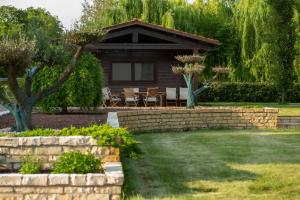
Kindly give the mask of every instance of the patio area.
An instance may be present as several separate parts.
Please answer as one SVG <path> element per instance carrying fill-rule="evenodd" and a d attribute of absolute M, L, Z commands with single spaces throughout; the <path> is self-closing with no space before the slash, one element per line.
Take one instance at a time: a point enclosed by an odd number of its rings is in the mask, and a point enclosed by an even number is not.
<path fill-rule="evenodd" d="M 112 92 L 109 87 L 102 88 L 103 100 L 103 107 L 118 107 L 122 106 L 129 107 L 147 107 L 151 106 L 154 107 L 161 106 L 159 107 L 170 106 L 182 106 L 186 105 L 186 103 L 188 96 L 188 88 L 181 87 L 177 89 L 178 88 L 160 88 L 156 87 L 144 88 L 123 88 L 123 91 L 118 93 L 116 92 Z"/>

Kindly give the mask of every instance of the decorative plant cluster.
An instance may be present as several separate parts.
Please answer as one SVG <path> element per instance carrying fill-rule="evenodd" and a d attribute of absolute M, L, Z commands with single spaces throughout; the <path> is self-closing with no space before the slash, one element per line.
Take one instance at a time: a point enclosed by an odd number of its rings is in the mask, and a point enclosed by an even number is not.
<path fill-rule="evenodd" d="M 73 152 L 69 152 L 65 153 L 61 156 L 59 158 L 54 164 L 54 166 L 51 171 L 56 174 L 61 173 L 65 173 L 69 174 L 74 173 L 79 174 L 94 173 L 98 173 L 100 169 L 101 160 L 96 158 L 91 152 L 86 153 L 88 154 L 83 154 L 77 151 Z"/>
<path fill-rule="evenodd" d="M 60 130 L 44 129 L 37 129 L 29 131 L 24 132 L 19 134 L 14 134 L 8 135 L 10 136 L 21 137 L 47 136 L 91 136 L 97 140 L 99 146 L 110 146 L 118 148 L 123 152 L 126 157 L 134 158 L 135 159 L 139 158 L 142 154 L 141 150 L 137 146 L 138 142 L 134 138 L 132 134 L 125 128 L 114 128 L 109 125 L 105 124 L 106 125 L 93 125 L 89 127 L 78 128 L 74 127 L 65 128 Z M 7 134 L 2 134 L 1 136 L 8 136 Z"/>
<path fill-rule="evenodd" d="M 23 158 L 21 167 L 19 171 L 22 174 L 36 174 L 41 173 L 42 169 L 42 161 L 39 157 L 31 156 L 28 155 Z"/>
<path fill-rule="evenodd" d="M 203 86 L 200 88 L 194 91 L 193 86 L 193 80 L 195 75 L 200 74 L 202 73 L 205 68 L 204 64 L 203 64 L 205 60 L 205 56 L 197 55 L 179 55 L 174 58 L 184 64 L 184 66 L 172 66 L 172 69 L 173 73 L 183 75 L 185 81 L 188 88 L 187 108 L 191 108 L 190 109 L 194 108 L 195 104 L 195 97 L 210 86 L 212 82 L 216 79 L 219 74 L 225 74 L 229 73 L 229 69 L 230 68 L 216 67 L 211 70 L 216 74 L 213 78 L 213 79 L 209 81 L 205 81 Z"/>

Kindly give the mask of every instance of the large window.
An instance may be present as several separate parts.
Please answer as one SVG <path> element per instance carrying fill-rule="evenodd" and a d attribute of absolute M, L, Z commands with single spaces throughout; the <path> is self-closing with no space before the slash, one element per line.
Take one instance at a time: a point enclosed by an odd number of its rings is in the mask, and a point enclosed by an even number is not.
<path fill-rule="evenodd" d="M 112 63 L 112 81 L 154 81 L 155 79 L 155 74 L 154 76 L 155 71 L 153 63 L 148 63 L 137 62 L 133 63 Z"/>
<path fill-rule="evenodd" d="M 132 80 L 132 78 L 131 63 L 113 63 L 112 66 L 112 80 L 117 81 L 128 81 Z"/>
<path fill-rule="evenodd" d="M 154 64 L 152 63 L 134 63 L 135 79 L 135 80 L 140 81 L 153 81 L 154 79 Z"/>

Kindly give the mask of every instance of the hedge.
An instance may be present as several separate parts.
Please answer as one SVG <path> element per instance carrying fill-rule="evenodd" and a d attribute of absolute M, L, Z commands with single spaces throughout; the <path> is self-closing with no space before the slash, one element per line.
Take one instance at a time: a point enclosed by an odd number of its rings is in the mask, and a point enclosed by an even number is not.
<path fill-rule="evenodd" d="M 199 101 L 202 102 L 280 102 L 280 94 L 278 90 L 275 85 L 267 83 L 252 83 L 230 82 L 216 82 L 209 88 L 203 92 L 199 96 Z M 287 90 L 287 101 L 293 103 L 300 102 L 300 84 L 294 84 L 292 88 Z"/>

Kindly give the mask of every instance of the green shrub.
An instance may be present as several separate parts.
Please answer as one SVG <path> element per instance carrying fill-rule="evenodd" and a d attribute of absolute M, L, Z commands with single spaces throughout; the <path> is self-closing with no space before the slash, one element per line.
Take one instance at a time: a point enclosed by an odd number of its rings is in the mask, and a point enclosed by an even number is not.
<path fill-rule="evenodd" d="M 60 134 L 55 131 L 56 130 L 50 129 L 33 129 L 35 130 L 30 130 L 20 133 L 22 134 L 16 135 L 15 133 L 15 136 L 27 137 L 42 136 L 54 136 Z"/>
<path fill-rule="evenodd" d="M 41 159 L 37 157 L 31 156 L 27 155 L 29 156 L 25 156 L 22 161 L 21 167 L 19 171 L 22 174 L 36 174 L 41 173 L 42 169 L 42 161 Z"/>
<path fill-rule="evenodd" d="M 48 97 L 42 100 L 39 104 L 43 111 L 48 112 L 52 112 L 57 111 L 57 108 L 65 109 L 69 106 L 74 106 L 83 108 L 87 109 L 91 107 L 96 107 L 100 105 L 102 101 L 102 91 L 104 76 L 102 68 L 99 61 L 96 57 L 89 53 L 84 53 L 79 60 L 74 72 L 70 76 L 69 78 L 58 91 L 52 94 Z M 38 91 L 46 88 L 59 78 L 61 74 L 67 65 L 69 61 L 70 57 L 67 53 L 60 53 L 64 54 L 61 59 L 60 63 L 53 66 L 47 66 L 42 69 L 34 79 L 33 84 L 34 91 Z"/>
<path fill-rule="evenodd" d="M 61 156 L 59 158 L 54 164 L 54 166 L 52 170 L 52 173 L 58 174 L 59 173 L 65 173 L 69 174 L 74 173 L 78 174 L 95 173 L 99 173 L 100 169 L 100 163 L 101 163 L 100 159 L 95 158 L 95 156 L 89 152 L 87 153 L 89 154 L 83 154 L 79 152 L 68 152 L 66 153 L 65 153 Z"/>
<path fill-rule="evenodd" d="M 216 82 L 209 88 L 203 92 L 199 96 L 199 101 L 202 102 L 280 102 L 280 94 L 277 87 L 275 85 L 267 83 L 256 83 L 234 82 Z M 287 90 L 288 95 L 287 96 L 287 102 L 300 102 L 300 84 L 294 84 L 293 87 Z"/>

